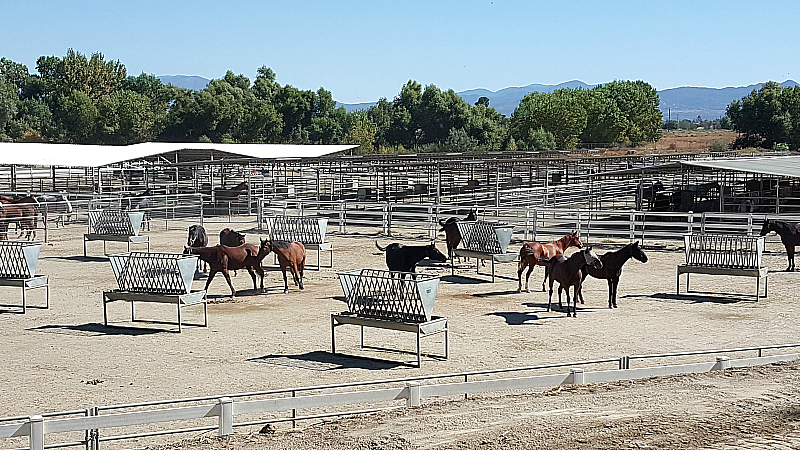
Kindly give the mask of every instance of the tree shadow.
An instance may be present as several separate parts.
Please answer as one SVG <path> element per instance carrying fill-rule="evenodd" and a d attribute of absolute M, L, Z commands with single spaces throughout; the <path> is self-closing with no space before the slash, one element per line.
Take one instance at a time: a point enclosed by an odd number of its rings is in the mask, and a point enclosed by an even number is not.
<path fill-rule="evenodd" d="M 75 325 L 63 324 L 50 324 L 26 329 L 26 331 L 34 331 L 61 334 L 89 336 L 110 335 L 119 335 L 136 336 L 167 332 L 174 332 L 171 330 L 166 330 L 147 328 L 132 327 L 116 325 L 106 325 L 98 323 L 76 324 Z M 167 322 L 141 321 L 155 323 L 177 325 L 176 323 Z"/>
<path fill-rule="evenodd" d="M 321 351 L 314 351 L 303 354 L 287 355 L 267 355 L 246 360 L 252 362 L 320 371 L 348 369 L 383 370 L 409 366 L 408 364 L 400 362 L 393 362 L 364 356 L 346 355 L 338 353 L 334 354 L 329 352 Z"/>
<path fill-rule="evenodd" d="M 539 321 L 546 318 L 539 317 L 537 314 L 528 312 L 503 312 L 499 311 L 486 314 L 492 316 L 498 316 L 504 318 L 508 325 L 542 325 Z"/>

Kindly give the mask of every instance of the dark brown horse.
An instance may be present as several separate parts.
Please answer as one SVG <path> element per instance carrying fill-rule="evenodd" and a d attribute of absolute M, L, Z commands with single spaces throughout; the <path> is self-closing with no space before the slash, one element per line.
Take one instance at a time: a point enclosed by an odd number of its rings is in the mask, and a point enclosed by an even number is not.
<path fill-rule="evenodd" d="M 603 265 L 599 258 L 591 249 L 591 246 L 574 253 L 568 258 L 562 254 L 551 258 L 543 257 L 542 261 L 548 264 L 550 268 L 549 294 L 547 311 L 550 311 L 553 291 L 553 282 L 558 280 L 559 286 L 558 290 L 559 306 L 562 310 L 561 295 L 562 289 L 566 291 L 567 303 L 567 316 L 570 317 L 570 301 L 569 288 L 574 286 L 572 317 L 576 317 L 577 302 L 581 292 L 583 275 L 583 271 L 586 266 L 591 266 L 597 269 L 601 269 Z"/>
<path fill-rule="evenodd" d="M 544 257 L 551 258 L 564 253 L 566 249 L 573 245 L 582 249 L 582 244 L 579 239 L 576 230 L 557 240 L 551 241 L 545 244 L 534 242 L 525 243 L 520 250 L 518 268 L 518 292 L 522 292 L 522 283 L 521 279 L 523 270 L 528 267 L 525 284 L 525 288 L 526 292 L 530 292 L 529 287 L 529 278 L 536 265 L 544 266 L 545 270 L 542 286 L 542 292 L 545 292 L 545 282 L 547 281 L 549 268 L 547 263 L 541 261 L 540 258 Z"/>
<path fill-rule="evenodd" d="M 631 258 L 633 258 L 643 263 L 647 262 L 648 258 L 641 249 L 637 240 L 636 242 L 626 245 L 619 250 L 612 252 L 608 252 L 600 256 L 600 260 L 603 268 L 597 269 L 590 265 L 586 266 L 582 276 L 583 280 L 589 275 L 595 278 L 607 280 L 609 293 L 608 304 L 609 308 L 617 308 L 617 289 L 623 265 Z M 580 303 L 585 304 L 581 292 L 580 297 Z"/>
<path fill-rule="evenodd" d="M 795 271 L 794 257 L 795 251 L 795 246 L 800 245 L 800 223 L 788 222 L 780 220 L 770 220 L 765 218 L 760 232 L 760 236 L 764 236 L 774 230 L 779 236 L 786 249 L 789 267 L 785 271 Z"/>
<path fill-rule="evenodd" d="M 261 263 L 270 251 L 267 240 L 262 240 L 259 247 L 252 244 L 246 244 L 236 247 L 230 247 L 219 245 L 211 247 L 185 248 L 183 253 L 199 255 L 200 259 L 208 263 L 210 267 L 210 272 L 205 287 L 206 291 L 217 272 L 221 272 L 225 278 L 231 290 L 231 298 L 236 292 L 230 279 L 229 270 L 247 269 L 253 280 L 255 290 L 257 289 L 255 271 L 259 274 L 261 281 L 261 292 L 264 292 L 264 272 Z"/>
<path fill-rule="evenodd" d="M 277 241 L 267 241 L 267 247 L 277 255 L 280 268 L 283 275 L 284 285 L 284 293 L 288 293 L 288 282 L 286 273 L 287 267 L 292 275 L 294 283 L 298 286 L 300 290 L 304 289 L 303 283 L 304 269 L 306 254 L 305 248 L 303 244 L 299 242 L 295 242 Z"/>
<path fill-rule="evenodd" d="M 460 244 L 462 237 L 456 223 L 461 219 L 455 217 L 451 217 L 446 220 L 440 218 L 439 223 L 441 227 L 438 231 L 444 231 L 445 233 L 448 256 L 453 265 L 453 250 Z M 467 216 L 462 221 L 473 221 L 477 220 L 475 210 L 470 210 Z"/>
<path fill-rule="evenodd" d="M 248 190 L 248 184 L 245 180 L 245 182 L 240 183 L 232 188 L 228 188 L 220 187 L 214 190 L 215 197 L 214 197 L 216 201 L 234 201 L 238 200 L 242 192 Z"/>

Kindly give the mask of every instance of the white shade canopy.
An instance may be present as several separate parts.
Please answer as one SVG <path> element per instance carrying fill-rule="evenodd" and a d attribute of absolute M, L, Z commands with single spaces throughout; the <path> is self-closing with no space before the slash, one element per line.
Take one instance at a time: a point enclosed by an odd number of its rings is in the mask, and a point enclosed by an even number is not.
<path fill-rule="evenodd" d="M 230 154 L 234 157 L 264 159 L 290 159 L 318 157 L 358 147 L 354 145 L 305 145 L 283 144 L 228 144 L 206 143 L 173 143 L 151 142 L 122 146 L 37 143 L 16 143 L 0 142 L 0 165 L 52 166 L 63 167 L 99 167 L 176 151 L 187 150 L 191 151 L 208 150 L 223 152 Z"/>

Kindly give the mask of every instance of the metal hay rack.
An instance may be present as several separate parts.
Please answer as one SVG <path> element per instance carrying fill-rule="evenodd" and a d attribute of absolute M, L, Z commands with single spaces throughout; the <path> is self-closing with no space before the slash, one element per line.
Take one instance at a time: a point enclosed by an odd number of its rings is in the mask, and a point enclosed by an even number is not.
<path fill-rule="evenodd" d="M 0 241 L 0 286 L 18 287 L 22 288 L 22 312 L 26 312 L 28 306 L 26 292 L 28 290 L 42 287 L 46 287 L 46 303 L 44 309 L 49 308 L 49 277 L 45 275 L 36 273 L 41 246 L 41 242 L 17 241 Z"/>
<path fill-rule="evenodd" d="M 198 257 L 194 255 L 140 252 L 129 252 L 108 256 L 119 287 L 117 290 L 103 292 L 104 323 L 108 325 L 106 304 L 115 301 L 127 301 L 131 303 L 131 320 L 135 322 L 134 301 L 145 302 L 168 303 L 177 305 L 178 331 L 182 329 L 181 307 L 202 303 L 204 311 L 204 321 L 203 326 L 207 326 L 207 315 L 206 294 L 204 290 L 192 291 L 191 288 Z"/>

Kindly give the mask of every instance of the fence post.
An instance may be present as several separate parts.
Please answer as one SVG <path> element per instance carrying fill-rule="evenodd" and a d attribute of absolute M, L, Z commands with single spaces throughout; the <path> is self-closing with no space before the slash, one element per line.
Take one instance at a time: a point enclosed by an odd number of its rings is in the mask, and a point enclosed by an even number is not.
<path fill-rule="evenodd" d="M 575 385 L 584 384 L 584 370 L 581 368 L 574 368 L 570 370 L 570 372 L 572 376 L 572 384 L 577 384 Z"/>
<path fill-rule="evenodd" d="M 693 232 L 693 223 L 694 215 L 693 211 L 689 211 L 687 216 L 687 220 L 688 234 L 692 234 Z"/>
<path fill-rule="evenodd" d="M 408 390 L 408 396 L 406 400 L 406 407 L 419 407 L 421 403 L 420 390 L 420 382 L 411 381 L 407 382 L 406 386 Z"/>
<path fill-rule="evenodd" d="M 729 369 L 731 366 L 730 358 L 726 356 L 720 356 L 716 357 L 716 363 L 714 369 L 715 370 L 722 370 Z"/>
<path fill-rule="evenodd" d="M 44 207 L 43 218 L 43 222 L 45 235 L 44 242 L 47 243 L 48 241 L 48 206 L 45 202 Z"/>
<path fill-rule="evenodd" d="M 701 213 L 701 234 L 705 234 L 706 220 L 706 212 L 702 212 L 704 213 Z"/>
<path fill-rule="evenodd" d="M 635 213 L 631 211 L 630 215 L 629 224 L 629 238 L 632 243 L 635 239 Z"/>
<path fill-rule="evenodd" d="M 747 230 L 748 235 L 752 235 L 753 231 L 753 217 L 752 213 L 748 213 L 748 217 Z"/>
<path fill-rule="evenodd" d="M 258 200 L 257 217 L 257 226 L 259 230 L 263 230 L 262 218 L 263 214 L 263 203 L 261 199 Z"/>
<path fill-rule="evenodd" d="M 345 230 L 345 210 L 346 206 L 345 202 L 341 202 L 340 204 L 339 221 L 339 232 L 344 234 Z"/>
<path fill-rule="evenodd" d="M 433 207 L 429 205 L 428 208 L 428 232 L 429 238 L 435 238 L 435 232 L 436 228 L 434 225 L 433 211 Z"/>
<path fill-rule="evenodd" d="M 40 415 L 36 415 L 29 418 L 30 428 L 30 438 L 29 442 L 30 446 L 30 450 L 44 450 L 44 430 L 43 417 Z"/>
<path fill-rule="evenodd" d="M 528 238 L 529 218 L 529 213 L 530 211 L 528 206 L 526 206 L 525 209 L 525 218 L 524 237 L 524 241 L 528 242 Z"/>
<path fill-rule="evenodd" d="M 390 215 L 389 211 L 391 207 L 391 203 L 387 201 L 383 208 L 383 233 L 391 237 L 391 233 L 390 231 L 391 227 L 390 222 Z"/>
<path fill-rule="evenodd" d="M 233 400 L 229 397 L 223 397 L 219 399 L 220 412 L 219 410 L 219 425 L 218 436 L 228 436 L 233 434 L 233 415 L 232 408 Z"/>
<path fill-rule="evenodd" d="M 201 194 L 200 201 L 200 223 L 201 225 L 204 224 L 204 206 L 202 196 Z"/>

